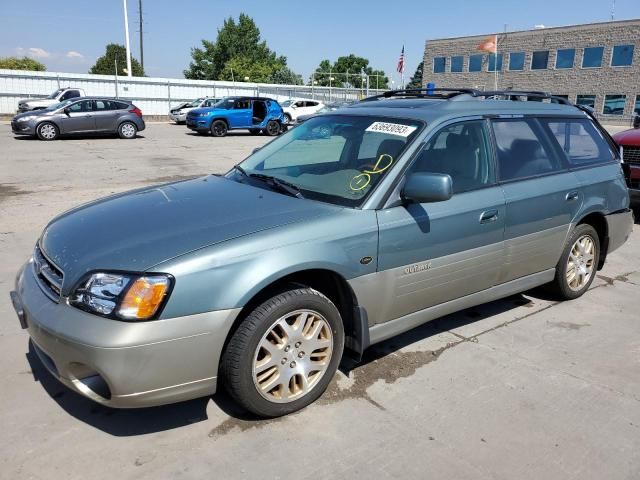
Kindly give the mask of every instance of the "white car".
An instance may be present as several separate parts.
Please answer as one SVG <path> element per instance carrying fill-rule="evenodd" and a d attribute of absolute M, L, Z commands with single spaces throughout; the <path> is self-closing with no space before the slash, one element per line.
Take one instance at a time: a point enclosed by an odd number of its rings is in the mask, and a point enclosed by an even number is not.
<path fill-rule="evenodd" d="M 171 109 L 169 113 L 169 118 L 176 123 L 179 124 L 185 123 L 188 112 L 196 108 L 211 107 L 221 99 L 210 97 L 205 97 L 203 98 L 199 98 L 192 101 L 183 103 Z"/>
<path fill-rule="evenodd" d="M 289 100 L 281 103 L 285 118 L 286 124 L 294 123 L 298 116 L 314 114 L 323 108 L 324 104 L 321 102 L 313 100 L 308 100 L 299 99 L 295 100 Z"/>
<path fill-rule="evenodd" d="M 66 100 L 85 96 L 84 90 L 79 88 L 65 87 L 67 88 L 59 88 L 46 98 L 33 98 L 20 100 L 18 104 L 18 113 L 21 113 L 29 111 L 46 109 L 50 106 Z"/>

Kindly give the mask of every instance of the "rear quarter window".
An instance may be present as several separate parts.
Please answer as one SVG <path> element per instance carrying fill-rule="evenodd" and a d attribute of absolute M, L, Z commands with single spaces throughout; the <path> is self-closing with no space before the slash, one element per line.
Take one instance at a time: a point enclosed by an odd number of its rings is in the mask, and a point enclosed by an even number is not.
<path fill-rule="evenodd" d="M 550 135 L 557 143 L 559 148 L 565 153 L 571 166 L 578 167 L 586 166 L 611 162 L 615 160 L 615 154 L 601 133 L 592 122 L 586 119 L 540 119 L 542 125 L 549 130 Z"/>

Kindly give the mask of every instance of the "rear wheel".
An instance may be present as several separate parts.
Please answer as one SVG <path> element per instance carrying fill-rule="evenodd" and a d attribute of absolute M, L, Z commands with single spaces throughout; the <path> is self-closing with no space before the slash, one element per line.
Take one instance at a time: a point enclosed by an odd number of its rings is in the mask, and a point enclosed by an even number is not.
<path fill-rule="evenodd" d="M 223 137 L 227 134 L 228 128 L 226 123 L 222 120 L 215 120 L 212 124 L 210 130 L 211 130 L 211 134 L 216 137 Z"/>
<path fill-rule="evenodd" d="M 137 129 L 136 125 L 132 122 L 127 121 L 120 124 L 118 129 L 118 133 L 121 139 L 131 139 L 135 138 L 137 133 Z"/>
<path fill-rule="evenodd" d="M 320 397 L 330 382 L 338 366 L 344 346 L 344 334 L 342 320 L 336 306 L 320 292 L 309 288 L 295 288 L 274 296 L 260 305 L 247 316 L 233 334 L 222 357 L 221 371 L 223 383 L 234 399 L 250 412 L 263 417 L 276 417 L 302 409 Z"/>
<path fill-rule="evenodd" d="M 37 126 L 36 133 L 40 140 L 49 141 L 56 140 L 59 136 L 59 131 L 58 127 L 54 124 L 50 122 L 42 122 Z"/>
<path fill-rule="evenodd" d="M 556 267 L 555 279 L 550 285 L 554 293 L 562 299 L 568 300 L 578 298 L 586 292 L 595 278 L 600 252 L 600 247 L 598 234 L 592 226 L 587 224 L 581 224 L 576 227 L 568 239 L 560 259 Z"/>
<path fill-rule="evenodd" d="M 267 124 L 264 130 L 265 134 L 269 136 L 275 136 L 279 134 L 280 132 L 280 127 L 281 129 L 279 122 L 278 122 L 274 120 L 270 120 Z"/>

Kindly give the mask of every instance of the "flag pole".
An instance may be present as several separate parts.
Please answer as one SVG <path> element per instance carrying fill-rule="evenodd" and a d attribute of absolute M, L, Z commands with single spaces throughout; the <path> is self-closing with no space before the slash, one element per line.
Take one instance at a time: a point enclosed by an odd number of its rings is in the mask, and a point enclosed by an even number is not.
<path fill-rule="evenodd" d="M 402 89 L 405 89 L 405 77 L 404 75 L 407 57 L 406 52 L 406 47 L 405 49 L 406 44 L 404 42 L 403 44 L 404 59 L 403 62 L 401 76 Z"/>
<path fill-rule="evenodd" d="M 498 91 L 498 36 L 496 33 L 495 38 L 495 43 L 496 49 L 495 53 L 494 72 L 494 91 Z"/>

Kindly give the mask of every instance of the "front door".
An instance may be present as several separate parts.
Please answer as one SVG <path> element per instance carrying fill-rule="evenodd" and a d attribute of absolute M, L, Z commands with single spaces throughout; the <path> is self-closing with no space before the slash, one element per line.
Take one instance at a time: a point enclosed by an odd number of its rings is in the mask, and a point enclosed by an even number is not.
<path fill-rule="evenodd" d="M 239 99 L 234 101 L 233 109 L 229 111 L 228 120 L 231 128 L 248 128 L 252 126 L 252 114 L 251 101 L 248 99 Z"/>
<path fill-rule="evenodd" d="M 505 237 L 505 264 L 499 280 L 504 282 L 554 268 L 559 259 L 571 224 L 579 210 L 583 200 L 580 182 L 575 174 L 569 170 L 562 155 L 554 145 L 538 120 L 531 118 L 497 119 L 492 121 L 498 160 L 499 179 L 505 194 L 506 204 Z"/>
<path fill-rule="evenodd" d="M 379 256 L 380 294 L 385 296 L 383 311 L 370 315 L 370 323 L 397 318 L 445 302 L 489 288 L 496 284 L 503 263 L 505 206 L 503 190 L 497 185 L 487 121 L 473 120 L 449 125 L 439 131 L 425 144 L 407 173 L 420 172 L 446 173 L 452 177 L 454 194 L 451 199 L 441 202 L 397 206 L 379 211 Z"/>
<path fill-rule="evenodd" d="M 93 100 L 82 100 L 70 105 L 65 109 L 67 113 L 61 113 L 61 118 L 60 122 L 62 127 L 62 133 L 74 133 L 95 131 L 94 104 Z"/>

